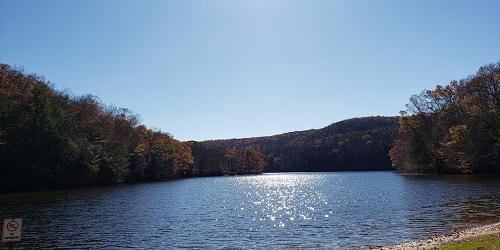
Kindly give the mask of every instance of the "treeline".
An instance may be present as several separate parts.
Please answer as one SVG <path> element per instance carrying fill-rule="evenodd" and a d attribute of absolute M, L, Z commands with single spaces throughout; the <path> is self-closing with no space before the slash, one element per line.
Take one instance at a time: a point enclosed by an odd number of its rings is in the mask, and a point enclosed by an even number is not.
<path fill-rule="evenodd" d="M 481 67 L 475 75 L 458 81 L 452 81 L 446 86 L 436 86 L 436 88 L 411 97 L 410 103 L 406 105 L 406 110 L 401 112 L 399 136 L 390 152 L 391 158 L 395 166 L 405 172 L 428 173 L 500 173 L 500 63 Z"/>
<path fill-rule="evenodd" d="M 103 104 L 97 97 L 91 95 L 75 96 L 63 91 L 59 91 L 41 77 L 24 73 L 5 64 L 0 65 L 0 191 L 31 190 L 98 185 L 200 176 L 243 174 L 254 174 L 264 172 L 297 171 L 378 170 L 390 170 L 393 166 L 405 172 L 430 173 L 500 173 L 500 64 L 483 66 L 474 76 L 412 96 L 401 117 L 367 117 L 350 119 L 335 123 L 321 129 L 293 132 L 273 136 L 199 142 L 180 142 L 167 133 L 150 129 L 140 124 L 137 116 L 128 110 Z"/>
<path fill-rule="evenodd" d="M 240 149 L 234 148 L 228 148 L 226 149 L 216 145 L 200 142 L 191 141 L 187 143 L 191 146 L 192 152 L 196 160 L 194 166 L 194 174 L 198 176 L 234 175 L 235 174 L 255 174 L 263 172 L 265 167 L 267 164 L 263 156 L 256 148 L 249 146 Z"/>
<path fill-rule="evenodd" d="M 174 139 L 170 134 L 149 129 L 139 123 L 138 117 L 128 110 L 103 104 L 97 97 L 89 95 L 75 97 L 65 92 L 55 90 L 51 84 L 38 75 L 28 75 L 5 64 L 0 65 L 0 191 L 35 190 L 53 188 L 74 187 L 177 178 L 204 175 L 217 175 L 229 172 L 233 174 L 248 173 L 260 173 L 263 167 L 260 153 L 253 148 L 224 152 L 222 157 L 215 159 L 205 157 L 211 149 L 200 148 L 197 143 L 184 143 Z M 217 172 L 214 166 L 219 166 L 222 170 Z M 195 153 L 193 158 L 192 147 Z"/>
<path fill-rule="evenodd" d="M 289 171 L 328 171 L 351 170 L 391 170 L 392 166 L 388 154 L 398 130 L 398 117 L 374 117 L 354 118 L 335 123 L 321 129 L 293 132 L 272 136 L 238 139 L 206 141 L 202 143 L 227 149 L 235 148 L 240 149 L 251 146 L 256 148 L 263 154 L 267 164 L 266 171 L 270 172 Z"/>

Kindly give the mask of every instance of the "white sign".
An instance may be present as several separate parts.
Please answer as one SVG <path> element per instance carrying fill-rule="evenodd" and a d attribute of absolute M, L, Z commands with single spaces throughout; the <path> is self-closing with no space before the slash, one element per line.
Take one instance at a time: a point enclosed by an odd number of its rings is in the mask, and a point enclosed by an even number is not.
<path fill-rule="evenodd" d="M 21 241 L 21 236 L 22 220 L 21 218 L 17 218 L 15 219 L 4 219 L 3 226 L 2 242 L 12 242 Z"/>

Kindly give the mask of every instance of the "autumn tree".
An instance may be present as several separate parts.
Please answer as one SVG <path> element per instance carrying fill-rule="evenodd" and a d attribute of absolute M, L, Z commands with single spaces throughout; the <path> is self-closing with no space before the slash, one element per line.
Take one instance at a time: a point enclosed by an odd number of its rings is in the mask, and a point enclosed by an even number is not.
<path fill-rule="evenodd" d="M 427 173 L 471 173 L 500 172 L 499 155 L 499 118 L 499 102 L 500 98 L 499 87 L 500 64 L 493 64 L 482 67 L 474 76 L 458 81 L 452 81 L 444 87 L 438 85 L 434 90 L 425 92 L 418 96 L 413 96 L 403 112 L 400 120 L 399 137 L 390 153 L 393 164 L 403 171 Z"/>

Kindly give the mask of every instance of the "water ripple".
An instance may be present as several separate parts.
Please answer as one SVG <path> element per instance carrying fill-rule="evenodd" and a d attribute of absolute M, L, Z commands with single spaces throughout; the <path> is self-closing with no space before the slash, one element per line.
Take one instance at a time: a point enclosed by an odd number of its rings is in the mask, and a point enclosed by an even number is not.
<path fill-rule="evenodd" d="M 330 249 L 335 248 L 357 248 L 363 246 L 393 244 L 417 239 L 444 232 L 452 227 L 481 223 L 500 219 L 500 183 L 498 179 L 464 178 L 460 177 L 431 177 L 403 176 L 390 172 L 345 172 L 341 173 L 290 173 L 249 176 L 199 178 L 155 183 L 75 190 L 0 195 L 0 218 L 18 216 L 24 218 L 23 241 L 19 246 L 29 248 L 59 248 L 63 249 L 82 248 L 146 248 L 150 249 L 181 248 L 193 249 L 300 248 Z"/>

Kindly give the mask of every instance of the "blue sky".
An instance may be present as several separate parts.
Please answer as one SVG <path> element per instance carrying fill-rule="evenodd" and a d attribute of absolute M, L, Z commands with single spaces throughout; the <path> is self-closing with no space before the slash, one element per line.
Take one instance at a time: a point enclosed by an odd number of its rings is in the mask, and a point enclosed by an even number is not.
<path fill-rule="evenodd" d="M 58 89 L 69 89 L 76 95 L 89 93 L 97 95 L 106 103 L 128 108 L 139 114 L 144 125 L 170 132 L 180 140 L 196 140 L 258 136 L 321 127 L 346 118 L 375 115 L 397 115 L 412 94 L 474 73 L 480 65 L 500 61 L 500 1 L 421 0 L 417 1 L 352 1 L 305 1 L 241 0 L 212 1 L 192 0 L 167 1 L 110 0 L 48 1 L 0 0 L 0 62 L 23 67 L 29 72 L 39 73 L 55 84 Z"/>

